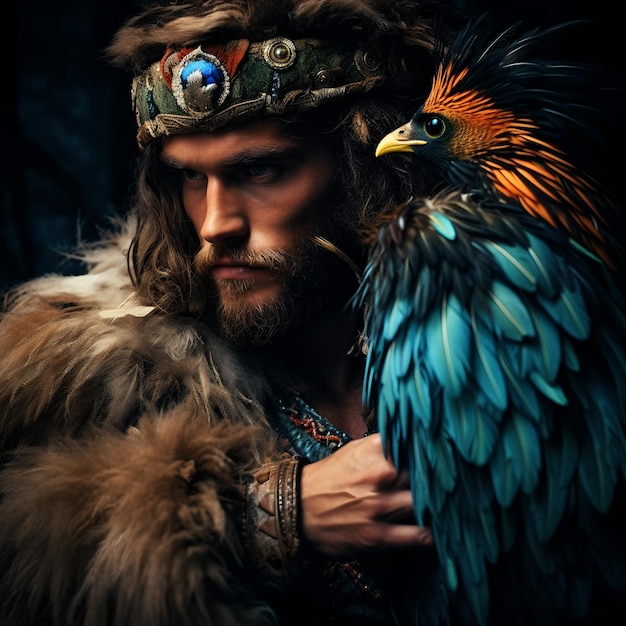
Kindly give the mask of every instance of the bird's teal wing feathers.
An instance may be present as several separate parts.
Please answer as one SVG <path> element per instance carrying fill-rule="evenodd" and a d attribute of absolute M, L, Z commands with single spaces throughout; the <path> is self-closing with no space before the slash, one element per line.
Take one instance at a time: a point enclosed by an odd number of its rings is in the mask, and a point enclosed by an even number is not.
<path fill-rule="evenodd" d="M 379 232 L 358 298 L 373 305 L 367 307 L 366 330 L 368 348 L 363 401 L 375 409 L 383 443 L 398 467 L 409 469 L 417 522 L 432 527 L 443 580 L 466 622 L 484 624 L 506 577 L 525 577 L 518 602 L 530 604 L 539 616 L 556 614 L 569 604 L 583 612 L 592 577 L 581 574 L 583 560 L 600 569 L 590 545 L 597 517 L 611 507 L 626 474 L 626 305 L 603 284 L 602 265 L 569 241 L 510 206 L 494 220 L 499 207 L 484 207 L 470 196 L 452 191 L 430 200 L 409 202 L 399 223 Z M 495 581 L 491 569 L 504 572 Z"/>

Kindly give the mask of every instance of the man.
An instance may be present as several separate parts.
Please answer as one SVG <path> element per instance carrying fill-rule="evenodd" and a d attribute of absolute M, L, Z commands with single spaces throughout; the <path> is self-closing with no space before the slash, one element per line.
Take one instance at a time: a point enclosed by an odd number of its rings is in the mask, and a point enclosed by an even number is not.
<path fill-rule="evenodd" d="M 372 155 L 377 141 L 415 109 L 430 82 L 433 18 L 415 2 L 221 1 L 157 4 L 121 28 L 109 52 L 117 62 L 134 68 L 133 100 L 141 150 L 134 211 L 118 231 L 84 252 L 90 270 L 85 276 L 41 278 L 18 288 L 10 296 L 0 329 L 0 437 L 5 465 L 0 478 L 0 617 L 3 624 L 389 624 L 400 620 L 402 608 L 391 601 L 397 556 L 409 550 L 428 559 L 431 534 L 413 523 L 408 485 L 385 458 L 373 417 L 361 406 L 362 320 L 350 304 L 365 258 L 364 231 L 411 194 L 427 188 L 427 180 L 408 180 L 407 173 Z"/>

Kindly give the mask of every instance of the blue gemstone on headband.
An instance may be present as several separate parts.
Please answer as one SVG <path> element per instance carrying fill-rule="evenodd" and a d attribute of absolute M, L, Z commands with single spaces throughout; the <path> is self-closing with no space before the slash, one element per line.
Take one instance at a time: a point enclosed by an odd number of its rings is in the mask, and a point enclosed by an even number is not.
<path fill-rule="evenodd" d="M 203 86 L 207 86 L 220 83 L 223 79 L 223 75 L 220 69 L 213 63 L 203 59 L 190 60 L 181 71 L 181 79 L 183 86 L 187 86 L 190 79 L 194 82 L 201 76 L 201 82 Z"/>

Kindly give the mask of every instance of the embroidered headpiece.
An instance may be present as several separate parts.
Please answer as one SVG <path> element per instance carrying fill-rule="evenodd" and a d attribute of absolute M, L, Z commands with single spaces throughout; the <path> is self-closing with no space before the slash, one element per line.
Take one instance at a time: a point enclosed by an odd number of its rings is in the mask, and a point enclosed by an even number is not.
<path fill-rule="evenodd" d="M 139 128 L 137 139 L 141 149 L 154 139 L 166 135 L 214 129 L 228 124 L 231 120 L 301 111 L 316 107 L 326 101 L 338 99 L 354 92 L 366 92 L 383 81 L 383 65 L 372 51 L 330 46 L 319 40 L 276 38 L 252 43 L 244 38 L 223 44 L 201 45 L 194 48 L 168 49 L 160 61 L 154 63 L 133 81 L 132 98 Z"/>

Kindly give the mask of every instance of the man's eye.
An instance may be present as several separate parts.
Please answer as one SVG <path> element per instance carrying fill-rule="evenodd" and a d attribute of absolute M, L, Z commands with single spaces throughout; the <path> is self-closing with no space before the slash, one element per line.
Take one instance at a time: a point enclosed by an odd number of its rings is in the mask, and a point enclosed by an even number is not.
<path fill-rule="evenodd" d="M 204 174 L 195 170 L 189 169 L 182 170 L 184 180 L 190 182 L 195 182 L 205 179 Z"/>
<path fill-rule="evenodd" d="M 245 172 L 248 177 L 253 178 L 258 178 L 271 177 L 275 176 L 278 172 L 279 168 L 276 164 L 264 163 L 255 163 L 247 165 Z"/>

